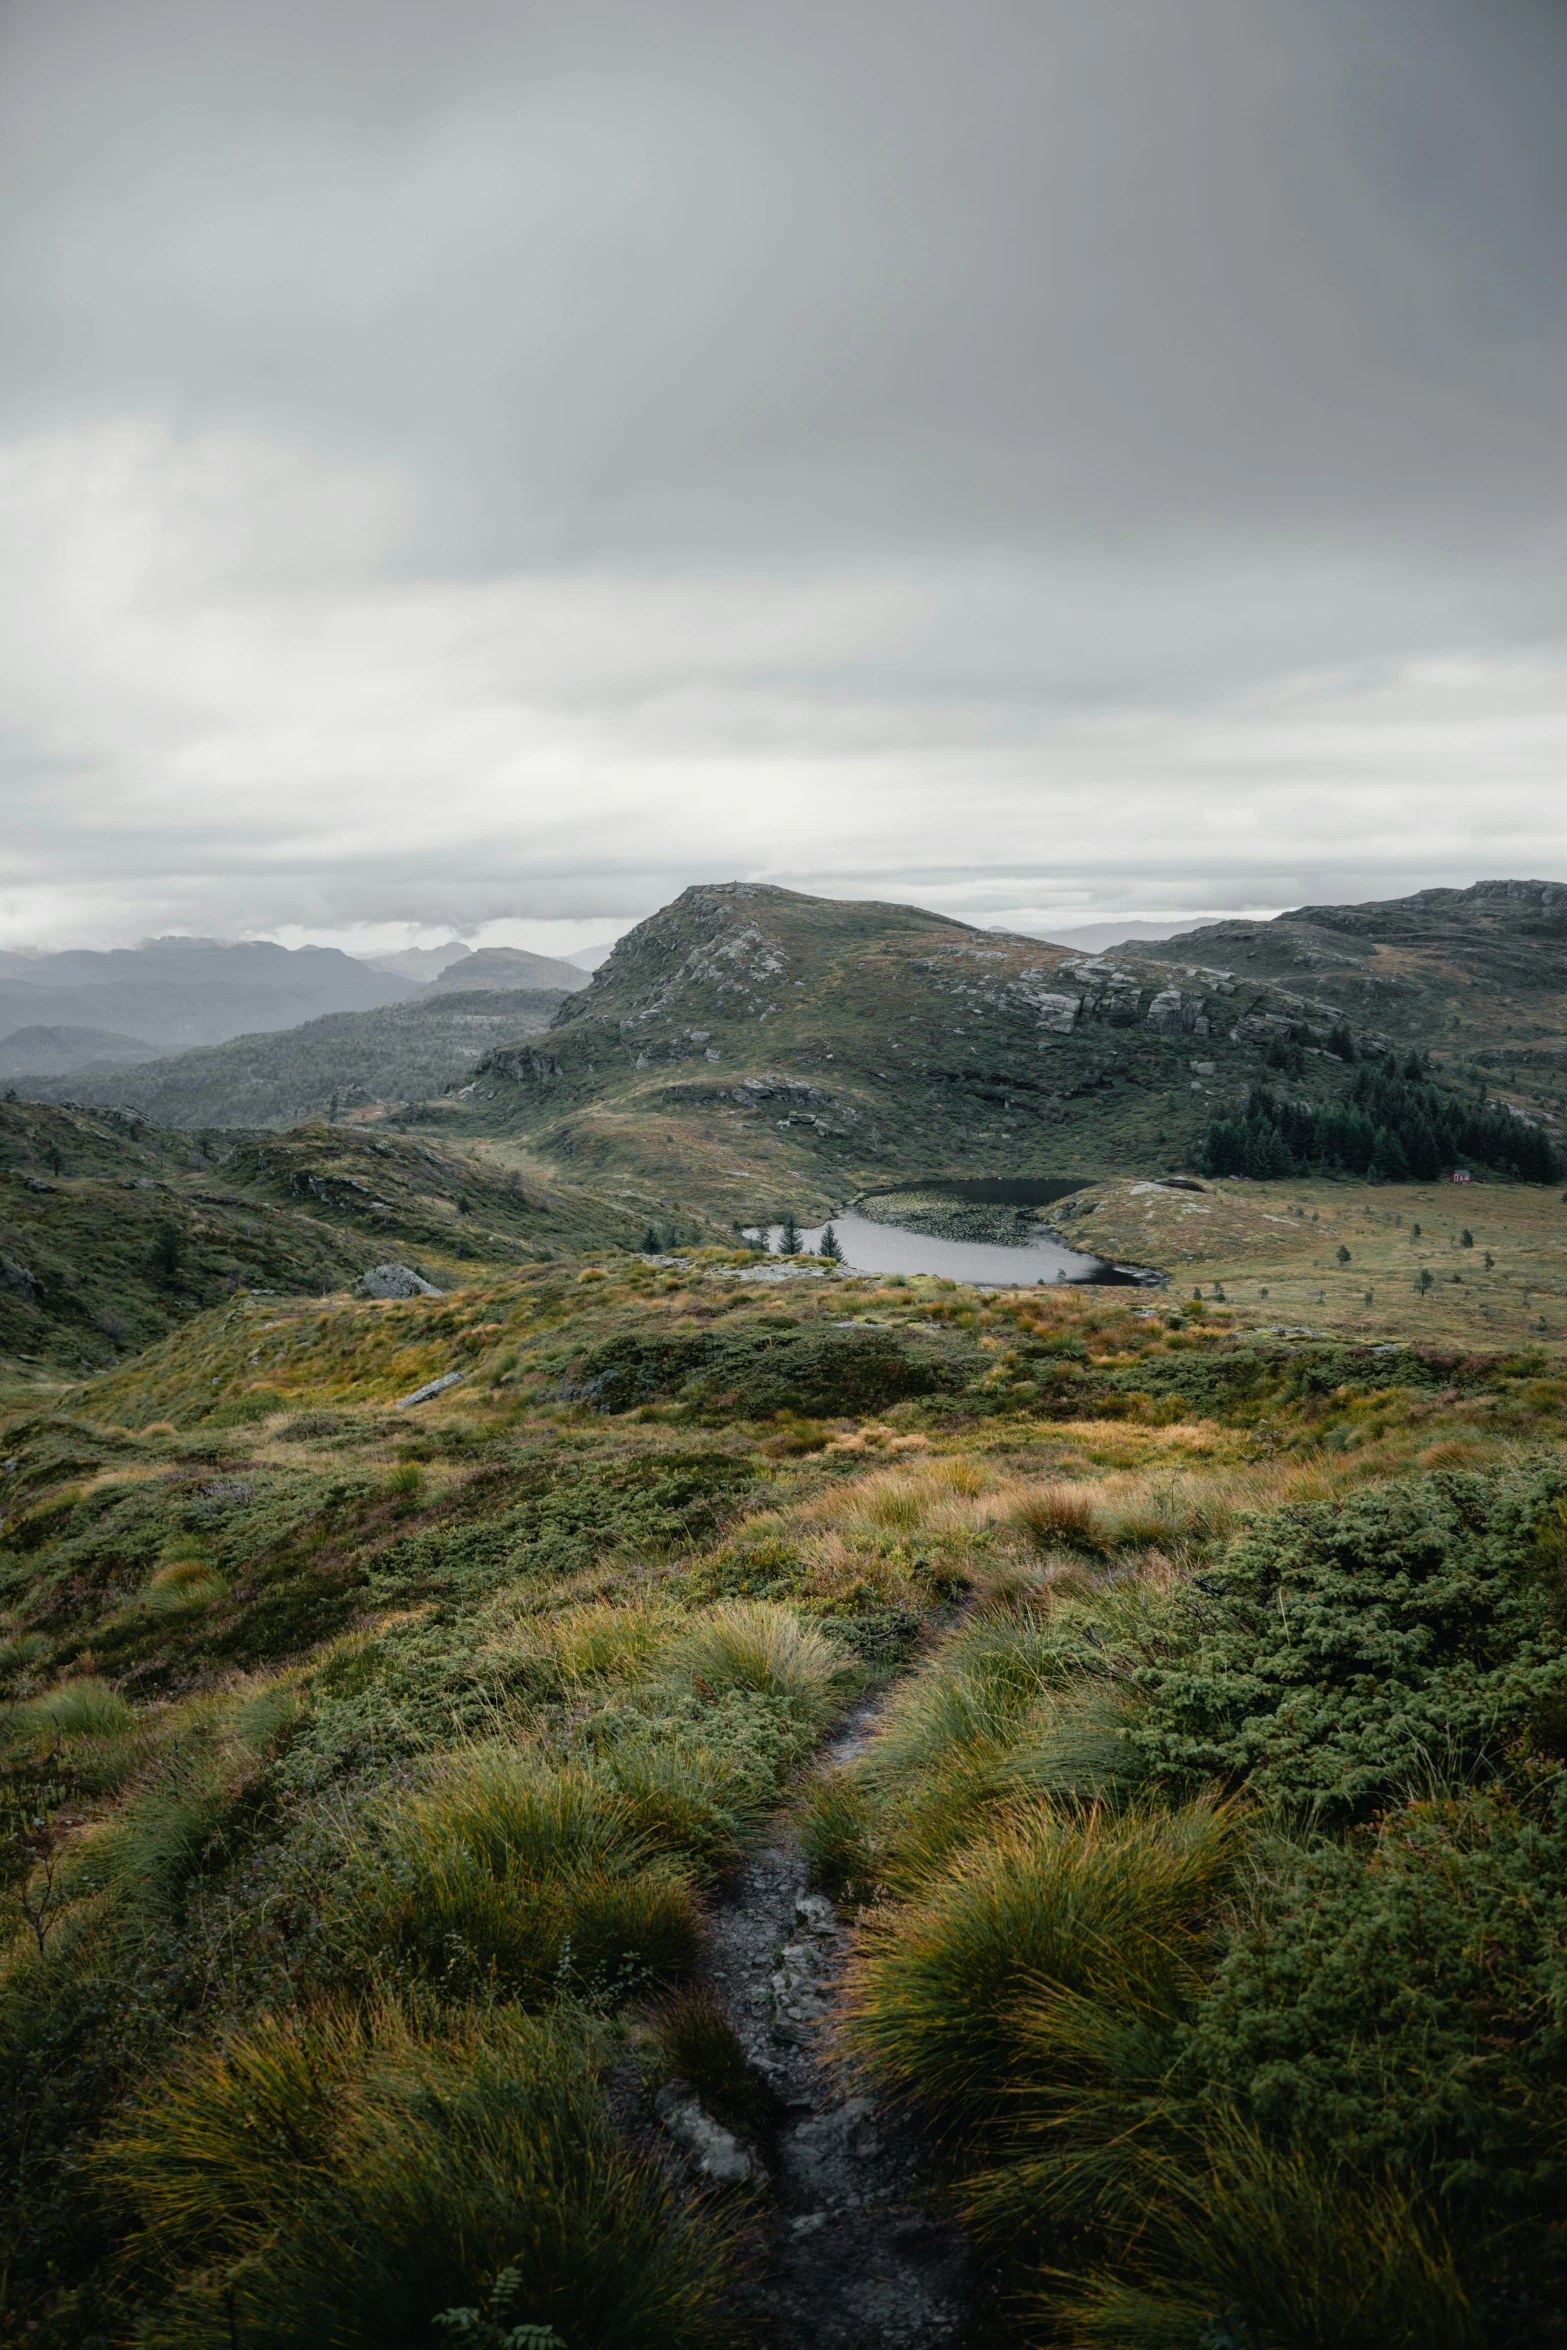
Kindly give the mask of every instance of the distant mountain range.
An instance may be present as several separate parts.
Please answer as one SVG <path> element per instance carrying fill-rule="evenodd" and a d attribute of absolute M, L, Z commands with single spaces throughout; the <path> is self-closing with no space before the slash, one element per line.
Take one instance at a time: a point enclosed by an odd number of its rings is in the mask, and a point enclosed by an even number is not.
<path fill-rule="evenodd" d="M 83 1080 L 167 1055 L 293 1029 L 331 1015 L 367 1012 L 414 999 L 428 986 L 451 992 L 554 990 L 563 994 L 588 987 L 588 971 L 573 963 L 516 949 L 469 950 L 460 940 L 364 962 L 332 948 L 287 949 L 268 942 L 222 942 L 171 937 L 128 949 L 31 956 L 0 954 L 0 1086 L 40 1077 Z"/>
<path fill-rule="evenodd" d="M 18 1032 L 43 1027 L 108 1031 L 123 1043 L 162 1053 L 217 1043 L 237 1034 L 286 1029 L 329 1013 L 368 1010 L 411 997 L 420 983 L 407 975 L 375 970 L 334 948 L 287 948 L 271 943 L 168 938 L 127 949 L 0 957 L 0 1054 Z"/>
<path fill-rule="evenodd" d="M 101 1063 L 67 1073 L 20 1077 L 16 1088 L 26 1099 L 130 1108 L 167 1129 L 280 1128 L 325 1113 L 423 1101 L 461 1083 L 493 1045 L 543 1031 L 567 998 L 562 988 L 503 991 L 480 988 L 470 991 L 427 989 L 405 1002 L 365 1012 L 331 1014 L 286 1030 L 252 1034 L 134 1067 Z"/>
<path fill-rule="evenodd" d="M 507 990 L 553 988 L 569 993 L 586 988 L 591 983 L 588 972 L 571 961 L 538 955 L 522 949 L 489 948 L 473 951 L 444 968 L 432 983 L 437 989 L 470 992 L 476 989 Z"/>

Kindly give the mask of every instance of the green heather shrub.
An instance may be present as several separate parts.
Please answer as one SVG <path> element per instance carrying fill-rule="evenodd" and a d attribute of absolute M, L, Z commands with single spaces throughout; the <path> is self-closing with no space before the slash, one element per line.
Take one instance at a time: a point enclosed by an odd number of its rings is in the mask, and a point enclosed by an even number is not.
<path fill-rule="evenodd" d="M 1280 1854 L 1254 1921 L 1236 1934 L 1214 1973 L 1210 1994 L 1182 2038 L 1171 2087 L 1200 2105 L 1235 2106 L 1258 2128 L 1415 2183 L 1462 2211 L 1477 2205 L 1501 2218 L 1559 2213 L 1567 2183 L 1567 1773 L 1555 1773 L 1522 1795 L 1499 1786 L 1411 1800 L 1346 1838 Z"/>
<path fill-rule="evenodd" d="M 1191 1580 L 1174 1605 L 1170 1657 L 1142 1665 L 1136 1676 L 1142 1705 L 1127 1740 L 1150 1774 L 1244 1781 L 1255 1793 L 1326 1820 L 1365 1817 L 1377 1801 L 1424 1770 L 1477 1759 L 1534 1722 L 1555 1727 L 1567 1712 L 1567 1654 L 1547 1561 L 1559 1525 L 1560 1471 L 1524 1484 L 1453 1470 L 1272 1512 L 1235 1540 L 1219 1566 Z"/>
<path fill-rule="evenodd" d="M 519 2323 L 555 2329 L 576 2350 L 717 2350 L 735 2337 L 723 2305 L 733 2249 L 722 2223 L 681 2203 L 656 2169 L 620 2147 L 596 2079 L 593 2048 L 577 2024 L 497 2010 L 437 2027 L 388 2005 L 359 2020 L 334 2011 L 255 2019 L 219 2049 L 195 2057 L 111 2137 L 100 2158 L 105 2175 L 138 2216 L 141 2231 L 128 2256 L 143 2292 L 162 2300 L 147 2337 L 176 2350 L 224 2350 L 236 2339 L 259 2349 L 428 2350 L 441 2313 L 487 2301 L 501 2271 L 516 2272 L 510 2313 Z"/>
<path fill-rule="evenodd" d="M 625 1333 L 587 1348 L 574 1367 L 568 1392 L 606 1412 L 621 1412 L 660 1397 L 677 1398 L 729 1418 L 764 1419 L 780 1414 L 829 1419 L 883 1410 L 903 1400 L 961 1387 L 972 1363 L 922 1333 L 893 1329 L 811 1325 L 791 1328 L 772 1325 L 697 1334 L 657 1331 Z"/>

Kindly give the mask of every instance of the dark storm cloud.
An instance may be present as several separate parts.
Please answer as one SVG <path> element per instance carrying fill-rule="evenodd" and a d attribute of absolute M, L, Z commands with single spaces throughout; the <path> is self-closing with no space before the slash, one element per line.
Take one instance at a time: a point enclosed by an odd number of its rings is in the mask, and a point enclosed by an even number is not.
<path fill-rule="evenodd" d="M 713 862 L 984 905 L 1250 897 L 1352 888 L 1465 877 L 1498 835 L 1529 865 L 1559 857 L 1567 326 L 1567 25 L 1556 9 L 1443 0 L 990 0 L 782 5 L 211 5 L 12 3 L 0 26 L 0 490 L 14 543 L 3 589 L 22 646 L 6 679 L 13 859 L 6 928 L 193 906 L 261 925 L 619 910 Z M 780 791 L 826 834 L 781 852 L 766 808 Z M 1477 760 L 1498 791 L 1481 823 L 1463 792 Z M 983 856 L 953 817 L 955 797 L 987 812 Z M 1120 837 L 1079 838 L 1085 790 Z"/>

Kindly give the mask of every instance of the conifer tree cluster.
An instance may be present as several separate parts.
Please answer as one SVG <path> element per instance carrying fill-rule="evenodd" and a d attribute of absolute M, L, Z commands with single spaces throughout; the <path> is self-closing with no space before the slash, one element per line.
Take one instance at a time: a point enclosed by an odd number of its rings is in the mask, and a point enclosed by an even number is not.
<path fill-rule="evenodd" d="M 1280 1179 L 1310 1173 L 1345 1172 L 1385 1181 L 1430 1180 L 1456 1165 L 1477 1164 L 1526 1182 L 1556 1181 L 1561 1170 L 1547 1134 L 1507 1109 L 1481 1101 L 1467 1103 L 1431 1083 L 1423 1060 L 1412 1054 L 1400 1068 L 1391 1056 L 1381 1063 L 1362 1063 L 1350 1087 L 1326 1105 L 1288 1099 L 1261 1085 L 1254 1086 L 1241 1116 L 1211 1121 L 1203 1135 L 1198 1162 L 1205 1175 Z"/>

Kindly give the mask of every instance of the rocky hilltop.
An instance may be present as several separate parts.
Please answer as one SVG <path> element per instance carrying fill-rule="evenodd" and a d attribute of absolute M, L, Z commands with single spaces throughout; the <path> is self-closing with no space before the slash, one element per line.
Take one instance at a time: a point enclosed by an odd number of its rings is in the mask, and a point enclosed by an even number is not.
<path fill-rule="evenodd" d="M 1567 883 L 1492 879 L 1461 889 L 1429 889 L 1405 898 L 1347 906 L 1306 906 L 1265 922 L 1236 918 L 1200 927 L 1150 948 L 1131 946 L 1117 953 L 1224 964 L 1247 986 L 1308 992 L 1345 1016 L 1486 1068 L 1567 1068 Z"/>
<path fill-rule="evenodd" d="M 480 1064 L 478 1093 L 488 1116 L 564 1160 L 624 1173 L 651 1200 L 694 1199 L 738 1213 L 785 1193 L 823 1209 L 888 1174 L 1097 1172 L 1180 1162 L 1203 1123 L 1287 1046 L 1331 1064 L 1334 1041 L 1381 1052 L 1399 1040 L 1379 994 L 1352 1008 L 1341 995 L 1210 953 L 1188 959 L 1134 949 L 1091 957 L 944 919 L 912 906 L 829 901 L 759 884 L 695 886 L 627 935 L 581 994 L 564 1005 L 547 1033 L 497 1047 Z"/>

